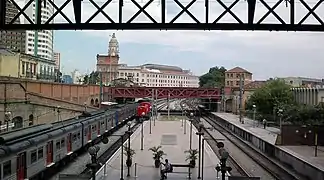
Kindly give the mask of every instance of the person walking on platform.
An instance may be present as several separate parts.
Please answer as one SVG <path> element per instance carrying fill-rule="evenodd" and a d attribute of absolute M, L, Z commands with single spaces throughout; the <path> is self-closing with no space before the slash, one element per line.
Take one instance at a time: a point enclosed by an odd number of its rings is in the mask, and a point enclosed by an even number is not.
<path fill-rule="evenodd" d="M 264 129 L 266 129 L 267 121 L 266 119 L 263 119 L 263 123 Z"/>
<path fill-rule="evenodd" d="M 172 168 L 170 163 L 169 163 L 168 159 L 165 159 L 165 163 L 161 163 L 164 165 L 164 169 L 161 169 L 161 180 L 166 179 L 167 178 L 165 174 L 168 172 L 172 171 L 171 168 Z"/>

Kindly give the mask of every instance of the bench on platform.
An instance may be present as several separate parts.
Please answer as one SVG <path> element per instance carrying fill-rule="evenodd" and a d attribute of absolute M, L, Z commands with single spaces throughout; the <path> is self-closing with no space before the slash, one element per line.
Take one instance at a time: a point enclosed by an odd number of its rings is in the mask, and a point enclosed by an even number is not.
<path fill-rule="evenodd" d="M 165 175 L 167 178 L 167 174 L 171 173 L 182 174 L 188 174 L 188 179 L 191 179 L 191 173 L 192 175 L 191 170 L 191 166 L 188 164 L 171 164 L 172 168 L 173 166 L 173 171 L 171 172 L 166 172 Z M 174 171 L 174 168 L 180 168 L 180 167 L 184 168 L 188 168 L 188 172 Z"/>

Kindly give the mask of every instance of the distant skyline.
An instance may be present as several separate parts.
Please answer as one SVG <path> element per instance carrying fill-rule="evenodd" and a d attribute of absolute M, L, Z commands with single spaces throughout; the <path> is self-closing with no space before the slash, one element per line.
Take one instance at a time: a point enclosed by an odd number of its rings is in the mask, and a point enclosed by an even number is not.
<path fill-rule="evenodd" d="M 239 66 L 253 73 L 253 79 L 258 80 L 267 79 L 271 77 L 280 77 L 295 76 L 317 78 L 323 78 L 324 37 L 324 33 L 298 32 L 222 31 L 54 31 L 54 50 L 61 53 L 61 64 L 66 72 L 70 72 L 75 69 L 79 69 L 83 74 L 88 68 L 90 72 L 95 69 L 96 59 L 96 54 L 106 54 L 108 50 L 109 35 L 116 32 L 120 47 L 120 62 L 132 65 L 138 65 L 146 63 L 173 65 L 192 70 L 194 74 L 201 75 L 207 72 L 210 67 L 217 66 L 223 66 L 228 69 Z M 139 10 L 138 8 L 126 0 L 123 9 L 124 22 Z M 235 6 L 233 10 L 242 20 L 246 22 L 246 2 L 242 1 Z M 189 9 L 199 20 L 203 20 L 204 12 L 200 11 L 205 5 L 199 1 Z M 176 3 L 167 2 L 167 20 L 172 19 L 180 10 Z M 91 3 L 83 1 L 83 21 L 90 17 L 95 10 Z M 159 19 L 161 5 L 157 2 L 149 6 L 147 10 L 154 18 Z M 225 10 L 211 2 L 210 13 L 210 20 L 214 19 Z M 288 9 L 283 2 L 276 11 L 285 21 L 289 22 Z M 300 3 L 296 3 L 296 22 L 308 13 Z M 113 3 L 105 9 L 112 19 L 117 20 L 116 8 L 118 3 Z M 257 3 L 256 22 L 266 12 L 265 7 Z M 72 3 L 62 10 L 73 20 Z M 192 22 L 189 16 L 184 13 L 177 22 Z M 315 12 L 324 19 L 324 6 L 320 6 Z M 143 13 L 134 21 L 139 22 L 149 22 Z M 92 22 L 101 22 L 105 20 L 102 15 L 98 15 Z M 223 22 L 233 22 L 231 15 L 227 13 Z M 319 24 L 312 15 L 305 22 Z M 272 14 L 264 22 L 276 22 Z M 58 15 L 55 22 L 63 22 L 62 15 Z M 64 0 L 56 0 L 55 2 L 59 7 Z M 148 0 L 142 0 L 138 3 L 143 6 Z M 104 1 L 98 0 L 98 6 L 102 5 Z M 269 3 L 272 7 L 275 3 Z"/>

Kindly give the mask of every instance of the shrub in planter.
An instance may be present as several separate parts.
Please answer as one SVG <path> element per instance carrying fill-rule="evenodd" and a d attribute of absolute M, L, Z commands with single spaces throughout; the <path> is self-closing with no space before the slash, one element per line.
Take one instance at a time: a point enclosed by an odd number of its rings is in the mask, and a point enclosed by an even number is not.
<path fill-rule="evenodd" d="M 161 163 L 161 159 L 163 159 L 163 156 L 167 154 L 162 150 L 161 151 L 162 146 L 153 146 L 155 147 L 151 147 L 149 150 L 153 152 L 153 154 L 154 164 L 156 168 L 159 168 Z"/>
<path fill-rule="evenodd" d="M 188 154 L 186 158 L 186 161 L 189 161 L 190 166 L 193 168 L 195 167 L 198 153 L 198 150 L 196 149 L 192 149 L 184 151 L 184 153 Z"/>
<path fill-rule="evenodd" d="M 131 167 L 132 165 L 132 158 L 135 154 L 135 150 L 134 150 L 127 146 L 124 146 L 125 151 L 124 154 L 125 155 L 127 156 L 126 163 L 127 167 Z"/>

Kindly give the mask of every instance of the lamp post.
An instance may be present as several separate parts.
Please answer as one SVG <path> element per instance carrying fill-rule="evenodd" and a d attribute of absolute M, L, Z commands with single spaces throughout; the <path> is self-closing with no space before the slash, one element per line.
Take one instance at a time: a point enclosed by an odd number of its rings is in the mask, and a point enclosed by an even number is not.
<path fill-rule="evenodd" d="M 184 118 L 183 120 L 184 108 L 183 110 L 184 107 L 182 103 L 181 103 L 180 107 L 181 105 L 181 113 L 182 111 L 181 118 L 182 122 L 181 127 L 185 126 L 184 125 Z"/>
<path fill-rule="evenodd" d="M 192 133 L 193 119 L 193 114 L 191 111 L 190 116 L 190 141 L 189 148 L 191 151 L 192 147 Z"/>
<path fill-rule="evenodd" d="M 157 107 L 157 105 L 154 105 L 155 117 L 153 122 L 153 126 L 155 126 L 155 122 L 158 116 Z"/>
<path fill-rule="evenodd" d="M 279 122 L 280 126 L 280 134 L 282 131 L 282 119 L 283 113 L 283 109 L 278 109 Z"/>
<path fill-rule="evenodd" d="M 12 112 L 9 111 L 5 112 L 5 119 L 6 127 L 6 131 L 9 131 L 9 123 L 11 120 L 11 113 Z"/>
<path fill-rule="evenodd" d="M 132 133 L 131 130 L 131 122 L 129 122 L 127 123 L 128 129 L 128 131 L 126 132 L 128 135 L 128 150 L 132 149 L 131 148 L 131 144 L 130 140 L 131 134 Z M 127 178 L 128 177 L 130 176 L 130 166 L 128 166 Z M 127 153 L 127 159 L 130 160 L 130 155 L 131 154 Z"/>
<path fill-rule="evenodd" d="M 221 171 L 222 176 L 222 180 L 225 180 L 226 174 L 226 172 L 229 172 L 233 169 L 230 167 L 226 166 L 226 162 L 229 156 L 229 154 L 224 148 L 224 144 L 223 142 L 219 142 L 218 144 L 217 142 L 217 146 L 219 149 L 218 151 L 221 157 L 220 159 L 221 163 L 219 168 L 219 166 L 216 167 L 217 172 Z"/>
<path fill-rule="evenodd" d="M 154 116 L 153 112 L 153 108 L 152 106 L 151 112 L 151 116 L 149 120 L 150 124 L 150 129 L 149 134 L 153 133 L 152 132 L 152 123 L 151 122 L 153 121 L 151 121 Z"/>
<path fill-rule="evenodd" d="M 255 123 L 256 109 L 256 105 L 254 103 L 252 107 L 253 107 L 253 125 L 255 128 Z"/>
<path fill-rule="evenodd" d="M 198 149 L 198 160 L 199 158 L 198 163 L 198 177 L 196 178 L 200 179 L 201 177 L 200 178 L 201 166 L 201 136 L 205 135 L 204 134 L 202 131 L 202 130 L 204 127 L 204 126 L 200 121 L 199 126 L 199 128 L 197 133 L 195 134 L 199 136 L 198 145 L 199 146 Z"/>
<path fill-rule="evenodd" d="M 89 155 L 90 153 L 91 159 L 91 164 L 87 164 L 87 166 L 91 168 L 92 172 L 92 180 L 95 180 L 96 178 L 96 171 L 99 165 L 97 161 L 97 154 L 100 149 L 100 147 L 98 146 L 91 146 L 88 150 Z"/>
<path fill-rule="evenodd" d="M 186 126 L 187 122 L 186 124 L 185 120 L 183 115 L 182 119 L 184 126 L 184 134 L 186 134 Z M 184 114 L 187 114 L 186 110 Z"/>
<path fill-rule="evenodd" d="M 145 114 L 143 111 L 142 113 L 141 116 L 142 114 L 141 119 L 141 150 L 143 150 L 143 146 L 144 136 L 143 138 L 144 134 L 143 136 L 144 132 L 142 131 L 144 131 L 143 127 L 143 123 L 144 119 L 143 119 Z"/>

